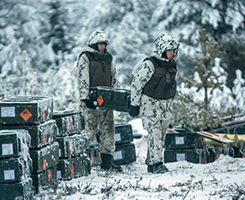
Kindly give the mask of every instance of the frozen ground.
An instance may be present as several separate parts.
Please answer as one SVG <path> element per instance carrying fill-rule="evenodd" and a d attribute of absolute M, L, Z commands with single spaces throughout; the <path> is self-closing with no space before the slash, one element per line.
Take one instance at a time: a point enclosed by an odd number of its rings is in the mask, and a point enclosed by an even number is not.
<path fill-rule="evenodd" d="M 206 164 L 195 164 L 184 161 L 165 164 L 169 168 L 170 172 L 160 175 L 147 173 L 147 167 L 144 163 L 146 155 L 146 135 L 142 128 L 139 119 L 130 122 L 135 133 L 139 132 L 143 133 L 143 137 L 139 139 L 134 139 L 134 143 L 136 148 L 137 161 L 123 166 L 124 172 L 122 173 L 100 171 L 98 167 L 93 167 L 89 176 L 79 178 L 68 181 L 64 181 L 60 182 L 56 191 L 57 192 L 47 191 L 43 192 L 42 195 L 37 195 L 35 199 L 58 199 L 75 200 L 79 199 L 94 200 L 110 199 L 113 200 L 125 200 L 130 199 L 135 200 L 164 199 L 199 199 L 197 200 L 206 199 L 214 200 L 217 199 L 245 199 L 245 196 L 238 195 L 238 192 L 245 194 L 245 158 L 234 158 L 227 156 L 221 155 L 219 159 L 212 163 Z M 238 198 L 234 198 L 237 196 L 241 196 Z"/>

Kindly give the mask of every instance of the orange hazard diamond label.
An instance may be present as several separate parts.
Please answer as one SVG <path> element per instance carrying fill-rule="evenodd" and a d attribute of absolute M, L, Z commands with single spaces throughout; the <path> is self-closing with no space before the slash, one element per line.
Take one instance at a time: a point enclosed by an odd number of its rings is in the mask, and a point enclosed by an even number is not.
<path fill-rule="evenodd" d="M 100 107 L 104 101 L 102 95 L 100 95 L 97 99 L 97 101 L 99 105 Z"/>
<path fill-rule="evenodd" d="M 31 116 L 32 118 L 32 115 L 28 109 L 25 109 L 24 111 L 20 113 L 20 115 L 26 122 Z"/>
<path fill-rule="evenodd" d="M 70 122 L 68 122 L 67 127 L 68 131 L 69 130 L 71 125 Z"/>
<path fill-rule="evenodd" d="M 45 145 L 47 143 L 47 139 L 48 139 L 46 134 L 45 133 L 44 141 Z"/>
<path fill-rule="evenodd" d="M 46 170 L 46 164 L 47 164 L 45 159 L 43 159 L 43 170 Z"/>
<path fill-rule="evenodd" d="M 46 115 L 44 110 L 43 112 L 43 120 L 45 120 Z"/>
<path fill-rule="evenodd" d="M 51 173 L 49 169 L 48 171 L 48 181 L 52 180 L 51 179 Z"/>
<path fill-rule="evenodd" d="M 73 176 L 74 170 L 74 168 L 72 164 L 70 170 L 70 171 Z"/>
<path fill-rule="evenodd" d="M 69 148 L 69 149 L 72 154 L 73 150 L 73 145 L 71 144 Z"/>

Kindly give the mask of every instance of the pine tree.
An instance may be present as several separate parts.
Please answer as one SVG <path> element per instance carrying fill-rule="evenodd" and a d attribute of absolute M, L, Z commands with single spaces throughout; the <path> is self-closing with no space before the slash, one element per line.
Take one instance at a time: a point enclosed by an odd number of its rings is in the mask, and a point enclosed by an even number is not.
<path fill-rule="evenodd" d="M 195 68 L 195 79 L 181 78 L 186 81 L 187 87 L 192 88 L 196 88 L 191 95 L 184 96 L 180 91 L 178 99 L 180 102 L 176 103 L 174 108 L 177 112 L 181 109 L 178 108 L 184 108 L 182 115 L 179 118 L 177 113 L 174 117 L 177 117 L 180 122 L 187 123 L 187 128 L 194 130 L 209 128 L 216 126 L 218 122 L 214 119 L 214 112 L 210 106 L 210 99 L 209 95 L 212 95 L 214 90 L 218 89 L 222 91 L 224 83 L 220 78 L 225 74 L 223 73 L 217 74 L 212 71 L 212 63 L 215 58 L 220 58 L 225 53 L 221 51 L 221 46 L 212 38 L 210 38 L 206 33 L 206 29 L 199 30 L 199 36 L 197 40 L 200 45 L 201 51 L 196 51 L 197 55 L 194 60 L 198 64 Z M 201 101 L 195 101 L 194 95 L 202 92 L 202 97 Z M 189 117 L 190 119 L 184 122 L 181 118 Z M 190 108 L 188 105 L 185 104 L 190 104 Z"/>
<path fill-rule="evenodd" d="M 242 74 L 241 70 L 236 70 L 236 79 L 233 81 L 234 85 L 232 89 L 232 91 L 235 97 L 235 101 L 236 101 L 238 109 L 241 111 L 239 112 L 244 112 L 245 110 L 245 83 L 245 79 L 242 78 Z"/>

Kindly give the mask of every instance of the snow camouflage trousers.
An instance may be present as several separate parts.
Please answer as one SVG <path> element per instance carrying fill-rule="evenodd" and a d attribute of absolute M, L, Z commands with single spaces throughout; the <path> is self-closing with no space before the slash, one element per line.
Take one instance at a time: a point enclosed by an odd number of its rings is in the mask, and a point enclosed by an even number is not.
<path fill-rule="evenodd" d="M 147 143 L 148 147 L 147 152 L 147 157 L 145 161 L 145 163 L 148 165 L 152 165 L 161 162 L 163 162 L 163 147 L 165 142 L 166 130 L 170 122 L 170 119 L 164 119 L 162 120 L 158 118 L 148 117 L 142 117 L 143 128 L 147 130 L 148 134 Z"/>
<path fill-rule="evenodd" d="M 113 111 L 111 110 L 105 110 L 93 109 L 87 108 L 87 107 L 84 102 L 81 102 L 80 107 L 81 110 L 84 116 L 85 122 L 85 128 L 82 132 L 86 133 L 89 139 L 89 143 L 95 137 L 97 130 L 98 126 L 99 127 L 100 133 L 100 153 L 102 153 L 114 155 L 115 147 L 115 138 L 114 140 L 115 132 L 114 120 Z"/>

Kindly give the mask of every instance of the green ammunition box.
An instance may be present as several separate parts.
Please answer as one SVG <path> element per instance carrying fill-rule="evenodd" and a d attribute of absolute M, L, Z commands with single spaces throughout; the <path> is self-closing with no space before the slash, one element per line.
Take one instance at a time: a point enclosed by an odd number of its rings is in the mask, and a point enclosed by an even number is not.
<path fill-rule="evenodd" d="M 23 150 L 28 150 L 31 144 L 31 138 L 27 130 L 0 130 L 0 158 L 15 157 L 17 157 L 21 155 Z"/>
<path fill-rule="evenodd" d="M 129 143 L 133 141 L 133 135 L 132 128 L 131 124 L 128 124 L 124 123 L 122 124 L 115 124 L 115 134 L 114 138 L 115 138 L 116 145 L 119 144 Z"/>
<path fill-rule="evenodd" d="M 82 125 L 82 120 L 84 120 L 84 117 L 83 119 L 80 111 L 71 110 L 69 111 L 62 111 L 54 112 L 53 118 L 56 120 L 57 128 L 58 126 L 58 131 L 57 136 L 60 137 L 70 135 L 77 133 L 79 133 L 84 127 L 84 122 Z"/>
<path fill-rule="evenodd" d="M 58 142 L 55 142 L 50 145 L 47 146 L 40 149 L 30 149 L 30 155 L 33 162 L 33 167 L 31 172 L 34 173 L 39 173 L 43 171 L 52 167 L 53 167 L 59 163 L 59 146 Z"/>
<path fill-rule="evenodd" d="M 29 177 L 25 179 L 23 179 L 19 182 L 12 183 L 8 183 L 0 184 L 0 190 L 1 194 L 0 196 L 0 200 L 18 200 L 16 199 L 31 200 L 32 198 L 34 193 L 32 189 L 32 179 Z"/>
<path fill-rule="evenodd" d="M 209 156 L 207 149 L 203 148 L 198 149 L 194 148 L 188 149 L 178 149 L 166 148 L 164 152 L 164 161 L 165 163 L 182 161 L 186 160 L 186 161 L 194 163 L 198 163 L 203 164 L 207 163 L 207 160 Z"/>
<path fill-rule="evenodd" d="M 31 144 L 30 148 L 41 148 L 52 143 L 56 140 L 57 130 L 57 128 L 56 121 L 51 119 L 49 120 L 48 120 L 39 124 L 33 125 L 3 125 L 2 128 L 10 130 L 13 129 L 24 129 L 28 131 L 31 137 Z"/>
<path fill-rule="evenodd" d="M 189 132 L 181 132 L 179 133 L 168 133 L 166 134 L 165 143 L 165 147 L 168 148 L 172 148 L 176 149 L 181 148 L 202 148 L 203 146 L 203 137 L 200 136 L 195 133 Z"/>
<path fill-rule="evenodd" d="M 235 157 L 235 152 L 233 147 L 215 147 L 215 149 L 217 153 L 217 160 L 220 156 L 220 154 L 227 155 L 232 156 L 230 157 Z"/>
<path fill-rule="evenodd" d="M 73 135 L 64 137 L 57 137 L 57 141 L 59 144 L 59 156 L 60 158 L 64 158 L 73 157 L 81 154 L 86 152 L 88 148 L 88 139 L 86 135 L 84 134 L 77 134 Z"/>
<path fill-rule="evenodd" d="M 81 130 L 84 130 L 85 126 L 85 119 L 83 114 L 81 112 L 80 114 L 81 126 Z"/>
<path fill-rule="evenodd" d="M 116 164 L 127 164 L 136 161 L 136 156 L 135 145 L 133 143 L 130 143 L 126 144 L 116 145 L 116 149 L 113 156 L 113 163 Z"/>
<path fill-rule="evenodd" d="M 75 171 L 74 176 L 74 178 L 77 178 L 82 176 L 86 176 L 90 174 L 91 170 L 91 162 L 88 156 L 86 155 L 81 155 L 76 157 L 76 162 L 74 164 Z"/>
<path fill-rule="evenodd" d="M 89 157 L 85 155 L 80 155 L 82 156 L 78 156 L 70 158 L 64 159 L 60 159 L 60 161 L 58 165 L 57 166 L 57 178 L 60 179 L 65 180 L 69 180 L 73 178 L 76 178 L 90 174 L 91 170 L 91 166 Z"/>
<path fill-rule="evenodd" d="M 54 166 L 40 173 L 36 174 L 31 174 L 31 177 L 33 181 L 33 184 L 35 193 L 39 193 L 41 189 L 42 190 L 45 190 L 49 188 L 53 188 L 58 185 L 57 180 L 57 166 Z"/>
<path fill-rule="evenodd" d="M 0 123 L 3 124 L 10 124 L 14 125 L 21 124 L 37 124 L 53 118 L 53 103 L 52 98 L 47 97 L 31 96 L 17 96 L 19 97 L 8 98 L 10 99 L 5 99 L 0 101 L 0 110 L 1 108 Z"/>
<path fill-rule="evenodd" d="M 99 146 L 91 146 L 89 149 L 89 156 L 91 160 L 91 164 L 92 166 L 96 166 L 100 165 L 100 159 Z"/>
<path fill-rule="evenodd" d="M 19 182 L 24 177 L 29 177 L 31 174 L 32 161 L 30 158 L 30 156 L 26 156 L 26 160 L 25 161 L 23 157 L 10 158 L 4 159 L 0 159 L 0 169 L 1 167 L 0 176 L 0 183 L 4 183 Z"/>
<path fill-rule="evenodd" d="M 73 159 L 75 158 L 68 158 L 66 159 L 59 159 L 59 163 L 57 165 L 57 179 L 68 180 L 72 179 L 73 177 L 74 172 L 74 168 L 72 160 Z"/>
<path fill-rule="evenodd" d="M 114 88 L 110 87 L 103 86 L 99 86 L 97 87 L 91 87 L 90 90 L 90 101 L 93 103 L 94 107 L 98 107 L 98 108 L 114 110 L 118 111 L 127 112 L 129 111 L 130 103 L 130 90 Z"/>
<path fill-rule="evenodd" d="M 207 162 L 211 163 L 209 162 L 214 162 L 217 158 L 217 152 L 214 146 L 206 146 L 206 147 L 209 152 L 210 158 L 209 156 L 209 161 Z"/>

